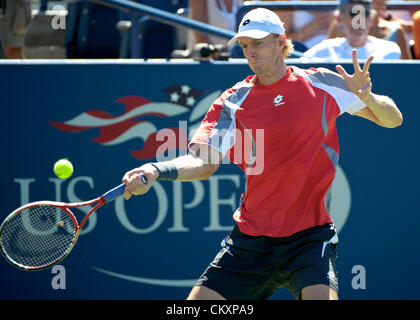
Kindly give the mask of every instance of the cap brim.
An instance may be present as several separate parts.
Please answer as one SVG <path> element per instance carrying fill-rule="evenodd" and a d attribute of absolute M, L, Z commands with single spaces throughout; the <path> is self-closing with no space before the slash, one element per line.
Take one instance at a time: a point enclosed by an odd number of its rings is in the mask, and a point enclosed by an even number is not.
<path fill-rule="evenodd" d="M 240 37 L 248 37 L 256 39 L 260 39 L 264 38 L 270 34 L 270 33 L 265 31 L 259 30 L 245 30 L 247 31 L 238 32 L 236 36 L 229 40 L 228 45 L 228 46 L 232 46 Z"/>

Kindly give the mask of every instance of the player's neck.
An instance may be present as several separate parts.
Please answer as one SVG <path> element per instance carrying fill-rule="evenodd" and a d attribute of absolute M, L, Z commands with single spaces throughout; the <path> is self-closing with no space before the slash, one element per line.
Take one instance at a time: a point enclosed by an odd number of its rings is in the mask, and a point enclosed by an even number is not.
<path fill-rule="evenodd" d="M 287 72 L 288 68 L 286 64 L 282 63 L 278 68 L 274 68 L 272 72 L 266 73 L 256 74 L 256 75 L 253 80 L 255 84 L 263 86 L 267 86 L 275 83 L 285 76 Z"/>

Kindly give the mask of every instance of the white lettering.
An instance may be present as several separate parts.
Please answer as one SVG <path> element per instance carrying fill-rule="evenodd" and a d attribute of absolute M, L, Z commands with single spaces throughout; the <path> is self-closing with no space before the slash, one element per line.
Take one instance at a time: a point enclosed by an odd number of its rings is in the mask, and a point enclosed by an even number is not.
<path fill-rule="evenodd" d="M 356 290 L 362 289 L 362 290 L 366 289 L 366 271 L 364 266 L 360 265 L 354 265 L 351 271 L 353 273 L 351 274 L 356 274 L 352 279 L 352 280 L 351 284 L 353 289 Z"/>
<path fill-rule="evenodd" d="M 177 304 L 173 304 L 173 306 L 167 307 L 166 314 L 169 315 L 191 315 L 195 318 L 197 317 L 200 311 L 200 307 L 180 306 L 175 305 Z"/>
<path fill-rule="evenodd" d="M 220 223 L 220 209 L 219 211 L 221 205 L 226 205 L 230 206 L 233 212 L 238 204 L 236 200 L 236 193 L 232 193 L 229 198 L 221 199 L 219 197 L 219 182 L 222 180 L 229 180 L 234 182 L 236 188 L 240 188 L 240 179 L 239 175 L 213 175 L 207 180 L 209 181 L 210 197 L 209 201 L 210 205 L 210 225 L 204 228 L 204 231 L 223 231 L 230 230 L 233 226 L 222 226 Z"/>
<path fill-rule="evenodd" d="M 162 223 L 166 217 L 168 210 L 168 201 L 166 193 L 164 189 L 161 184 L 157 181 L 155 181 L 151 189 L 155 191 L 157 198 L 158 211 L 155 220 L 153 224 L 147 228 L 139 228 L 135 226 L 129 221 L 125 208 L 125 201 L 123 197 L 120 197 L 115 200 L 115 209 L 117 217 L 121 224 L 128 230 L 133 233 L 138 234 L 145 234 L 150 233 L 157 229 Z M 138 210 L 144 214 L 153 214 L 148 209 L 146 213 L 140 206 Z"/>
<path fill-rule="evenodd" d="M 59 13 L 53 17 L 51 23 L 51 27 L 55 30 L 60 30 L 58 29 L 65 30 L 66 28 L 66 11 L 63 5 L 54 5 L 52 8 L 53 11 L 57 11 Z"/>
<path fill-rule="evenodd" d="M 177 148 L 179 152 L 179 156 L 182 156 L 187 155 L 188 151 L 188 136 L 187 138 L 188 132 L 188 125 L 187 121 L 179 121 L 179 130 L 180 128 L 179 135 L 179 144 Z"/>
<path fill-rule="evenodd" d="M 203 199 L 205 194 L 205 190 L 202 182 L 200 181 L 183 182 L 179 181 L 173 181 L 173 201 L 174 223 L 172 227 L 167 229 L 170 232 L 186 232 L 190 229 L 183 226 L 183 209 L 192 209 L 197 206 L 201 203 Z M 185 203 L 183 199 L 183 186 L 187 183 L 191 183 L 194 189 L 194 197 L 190 203 Z"/>
<path fill-rule="evenodd" d="M 92 177 L 85 176 L 81 176 L 71 180 L 67 188 L 67 197 L 69 202 L 79 202 L 84 201 L 87 199 L 82 199 L 77 196 L 75 192 L 76 186 L 79 182 L 83 182 L 87 183 L 92 190 L 94 189 L 94 183 Z M 97 219 L 96 212 L 93 212 L 91 216 L 87 219 L 86 223 L 80 233 L 82 235 L 86 234 L 92 231 L 96 225 Z M 85 215 L 93 208 L 90 206 L 85 206 L 77 208 L 72 208 L 71 211 L 77 210 L 81 210 Z M 54 178 L 50 180 L 58 180 Z"/>
<path fill-rule="evenodd" d="M 366 21 L 366 10 L 364 6 L 360 5 L 354 5 L 351 10 L 353 14 L 355 14 L 354 18 L 352 20 L 352 28 L 356 30 L 360 29 L 364 29 L 363 30 L 367 28 Z"/>
<path fill-rule="evenodd" d="M 196 207 L 205 206 L 206 210 L 201 210 L 197 214 L 208 215 L 209 219 L 208 224 L 203 226 L 203 231 L 210 232 L 226 231 L 231 229 L 233 225 L 223 225 L 220 219 L 222 212 L 227 211 L 232 214 L 238 205 L 237 194 L 240 190 L 241 182 L 241 176 L 237 174 L 225 175 L 225 174 L 211 176 L 207 181 L 172 181 L 172 204 L 169 200 L 167 186 L 170 182 L 155 181 L 151 190 L 145 197 L 157 197 L 151 201 L 142 197 L 135 197 L 130 201 L 129 210 L 123 197 L 117 198 L 114 202 L 115 213 L 118 220 L 125 229 L 136 234 L 146 234 L 156 231 L 165 221 L 171 208 L 173 219 L 172 224 L 167 228 L 167 232 L 187 232 L 191 229 L 185 221 L 185 214 L 190 211 L 197 215 Z M 93 178 L 88 176 L 79 176 L 67 181 L 56 178 L 49 178 L 48 181 L 54 185 L 55 202 L 79 202 L 89 200 L 86 195 L 80 194 L 80 190 L 87 187 L 96 192 Z M 21 206 L 30 202 L 30 188 L 31 184 L 37 181 L 33 178 L 26 179 L 15 179 L 14 182 L 19 183 Z M 147 215 L 152 222 L 145 226 L 136 225 L 129 217 L 137 212 Z M 97 214 L 94 212 L 87 221 L 80 234 L 86 234 L 94 230 L 98 221 Z M 84 216 L 91 210 L 93 206 L 85 206 L 71 209 L 75 214 L 79 210 Z M 146 203 L 147 211 L 141 204 L 136 205 L 135 201 Z M 34 231 L 28 221 L 27 228 L 35 233 L 40 231 Z M 41 231 L 47 233 L 55 231 L 56 225 L 53 229 Z M 208 196 L 209 206 L 205 205 L 203 201 Z M 226 210 L 220 207 L 229 207 Z M 53 196 L 48 200 L 54 200 Z M 164 189 L 163 183 L 167 184 Z"/>
<path fill-rule="evenodd" d="M 15 179 L 14 181 L 18 183 L 19 183 L 20 187 L 21 205 L 24 205 L 30 202 L 30 198 L 29 187 L 30 183 L 34 182 L 36 180 L 34 179 Z M 29 217 L 29 215 L 23 215 L 21 216 L 22 220 L 22 223 L 27 231 L 35 235 L 47 235 L 52 233 L 56 231 L 57 230 L 57 226 L 53 225 L 51 229 L 47 230 L 38 230 L 33 227 L 31 221 Z M 57 219 L 58 217 L 60 215 L 57 215 Z"/>
<path fill-rule="evenodd" d="M 157 148 L 156 153 L 156 157 L 157 161 L 161 162 L 170 160 L 176 158 L 177 154 L 177 144 L 176 133 L 171 129 L 163 129 L 158 131 L 156 137 L 156 141 L 165 141 Z"/>
<path fill-rule="evenodd" d="M 210 310 L 211 314 L 216 315 L 248 315 L 253 314 L 253 305 L 249 305 L 225 304 L 212 304 Z"/>
<path fill-rule="evenodd" d="M 26 179 L 14 179 L 14 182 L 18 183 L 20 187 L 20 192 L 21 206 L 26 204 L 30 202 L 30 191 L 29 186 L 31 183 L 37 181 L 33 178 L 30 178 Z"/>
<path fill-rule="evenodd" d="M 63 265 L 56 265 L 52 267 L 51 273 L 54 274 L 58 274 L 54 276 L 51 281 L 51 285 L 54 290 L 61 289 L 66 289 L 66 271 Z"/>

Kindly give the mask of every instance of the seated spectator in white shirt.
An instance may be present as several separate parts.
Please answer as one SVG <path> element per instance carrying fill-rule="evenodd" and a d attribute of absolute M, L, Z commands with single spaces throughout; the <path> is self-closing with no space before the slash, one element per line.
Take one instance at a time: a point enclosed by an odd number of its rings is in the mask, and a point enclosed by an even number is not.
<path fill-rule="evenodd" d="M 339 6 L 337 20 L 347 37 L 328 39 L 324 40 L 305 52 L 305 56 L 315 58 L 325 58 L 330 60 L 345 59 L 352 59 L 352 49 L 357 49 L 357 56 L 361 59 L 367 59 L 370 55 L 374 56 L 376 60 L 389 59 L 401 59 L 401 51 L 399 46 L 395 42 L 384 40 L 368 35 L 369 29 L 372 25 L 373 21 L 374 12 L 371 7 L 371 2 L 367 0 L 341 0 Z"/>

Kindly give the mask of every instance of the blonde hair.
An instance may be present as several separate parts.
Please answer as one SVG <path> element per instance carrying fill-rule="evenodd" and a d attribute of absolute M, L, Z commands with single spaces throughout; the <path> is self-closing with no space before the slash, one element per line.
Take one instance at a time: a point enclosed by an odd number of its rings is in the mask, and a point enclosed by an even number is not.
<path fill-rule="evenodd" d="M 285 59 L 289 57 L 292 53 L 294 51 L 294 47 L 293 43 L 291 39 L 286 39 L 286 44 L 283 50 L 283 58 Z"/>
<path fill-rule="evenodd" d="M 292 40 L 286 38 L 286 42 L 285 46 L 283 50 L 283 58 L 285 59 L 289 57 L 292 53 L 294 50 L 294 46 Z M 279 34 L 273 34 L 275 38 L 278 38 L 279 36 Z"/>

